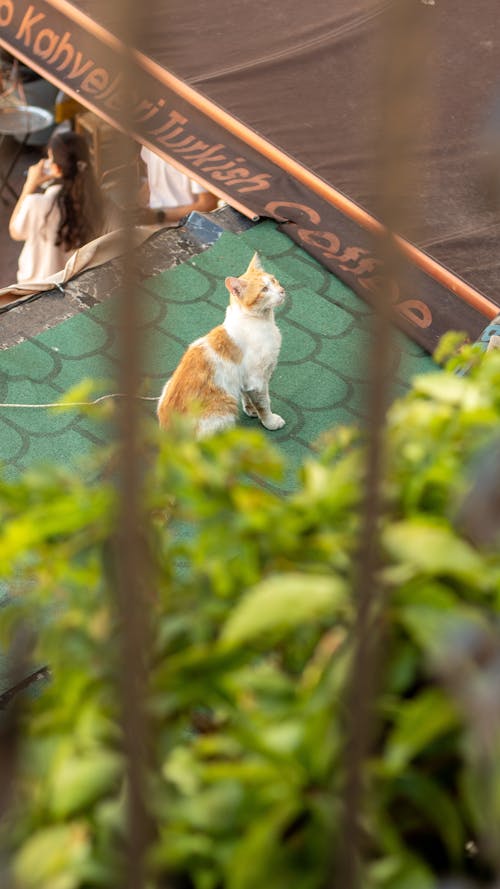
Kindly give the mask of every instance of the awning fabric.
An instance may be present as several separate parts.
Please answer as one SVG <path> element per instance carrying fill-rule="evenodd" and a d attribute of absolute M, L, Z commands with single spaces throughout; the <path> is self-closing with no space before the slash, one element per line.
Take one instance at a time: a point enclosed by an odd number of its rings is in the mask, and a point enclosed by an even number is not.
<path fill-rule="evenodd" d="M 381 32 L 388 3 L 381 0 L 284 0 L 271 3 L 265 0 L 142 0 L 143 16 L 124 70 L 120 21 L 102 0 L 0 0 L 0 44 L 113 124 L 123 122 L 123 92 L 126 87 L 126 109 L 134 136 L 192 175 L 251 217 L 271 217 L 282 223 L 282 229 L 367 300 L 372 299 L 381 273 L 372 238 L 380 227 L 374 147 L 381 114 L 379 90 L 383 65 Z M 408 208 L 401 244 L 408 271 L 403 289 L 390 294 L 400 326 L 431 352 L 443 331 L 460 328 L 475 340 L 500 307 L 500 220 L 492 189 L 490 145 L 496 145 L 495 121 L 500 103 L 500 22 L 497 0 L 476 0 L 472 5 L 455 0 L 413 0 L 428 37 L 422 56 L 422 78 L 428 99 L 415 120 L 409 191 L 399 197 Z"/>

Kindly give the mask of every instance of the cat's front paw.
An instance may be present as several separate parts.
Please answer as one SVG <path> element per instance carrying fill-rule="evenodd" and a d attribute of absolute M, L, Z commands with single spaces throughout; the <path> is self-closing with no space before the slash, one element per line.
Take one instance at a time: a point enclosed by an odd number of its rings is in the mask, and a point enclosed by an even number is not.
<path fill-rule="evenodd" d="M 285 425 L 285 421 L 280 415 L 276 414 L 271 414 L 265 419 L 267 420 L 262 420 L 263 425 L 269 430 L 273 431 L 281 428 Z"/>

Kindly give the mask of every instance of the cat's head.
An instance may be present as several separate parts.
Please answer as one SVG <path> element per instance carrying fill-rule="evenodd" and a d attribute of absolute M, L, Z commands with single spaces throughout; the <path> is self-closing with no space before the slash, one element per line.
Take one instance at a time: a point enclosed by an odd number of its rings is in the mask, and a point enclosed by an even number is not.
<path fill-rule="evenodd" d="M 246 271 L 239 277 L 227 277 L 225 283 L 230 295 L 230 303 L 235 303 L 249 313 L 258 315 L 263 314 L 281 305 L 286 297 L 285 291 L 275 277 L 263 269 L 259 256 L 255 253 Z"/>

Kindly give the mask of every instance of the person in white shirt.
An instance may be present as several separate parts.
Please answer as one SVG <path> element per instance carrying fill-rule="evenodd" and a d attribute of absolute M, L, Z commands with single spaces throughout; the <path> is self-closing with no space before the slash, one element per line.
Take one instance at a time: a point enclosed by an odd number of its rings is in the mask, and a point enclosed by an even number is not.
<path fill-rule="evenodd" d="M 18 261 L 17 283 L 40 282 L 63 269 L 69 256 L 78 248 L 101 234 L 104 220 L 103 200 L 91 166 L 87 141 L 82 136 L 68 130 L 54 133 L 48 145 L 48 160 L 44 159 L 29 168 L 25 184 L 12 214 L 9 225 L 9 234 L 15 240 L 25 242 Z M 50 183 L 43 194 L 39 190 L 41 185 Z"/>
<path fill-rule="evenodd" d="M 215 196 L 143 145 L 140 155 L 146 167 L 147 175 L 147 193 L 144 202 L 150 208 L 143 216 L 144 222 L 177 222 L 193 211 L 208 212 L 216 208 L 218 200 Z"/>

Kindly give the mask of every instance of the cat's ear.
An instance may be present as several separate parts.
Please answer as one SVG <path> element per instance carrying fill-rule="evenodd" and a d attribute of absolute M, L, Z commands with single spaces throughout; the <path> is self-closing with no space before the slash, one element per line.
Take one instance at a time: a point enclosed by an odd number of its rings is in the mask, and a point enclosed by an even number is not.
<path fill-rule="evenodd" d="M 237 298 L 242 299 L 245 289 L 245 284 L 240 278 L 236 277 L 227 277 L 225 280 L 225 285 L 229 292 Z"/>
<path fill-rule="evenodd" d="M 254 270 L 263 270 L 263 269 L 259 255 L 256 251 L 248 267 L 247 272 Z"/>

